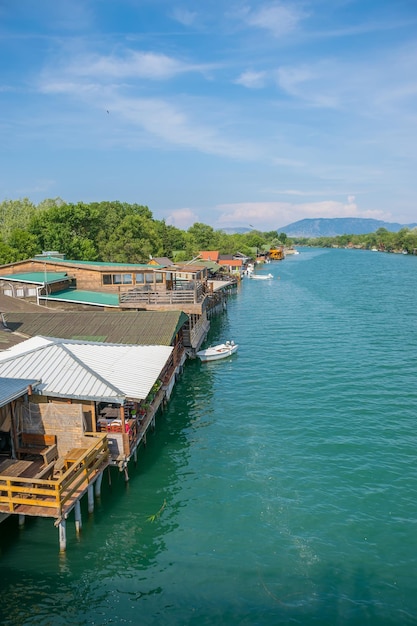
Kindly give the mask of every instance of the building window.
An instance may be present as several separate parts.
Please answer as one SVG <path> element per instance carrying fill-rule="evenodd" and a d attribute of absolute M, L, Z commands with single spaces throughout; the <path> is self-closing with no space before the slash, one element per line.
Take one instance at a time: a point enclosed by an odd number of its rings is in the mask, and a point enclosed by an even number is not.
<path fill-rule="evenodd" d="M 163 283 L 163 274 L 160 272 L 156 272 L 155 275 L 155 282 L 158 283 Z"/>
<path fill-rule="evenodd" d="M 133 279 L 132 274 L 128 273 L 130 274 L 123 274 L 122 279 L 123 284 L 131 284 L 133 283 Z"/>
<path fill-rule="evenodd" d="M 114 274 L 113 277 L 113 284 L 122 284 L 122 275 L 120 274 Z"/>
<path fill-rule="evenodd" d="M 152 273 L 146 273 L 145 275 L 145 279 L 146 283 L 150 284 L 154 282 L 154 274 Z"/>
<path fill-rule="evenodd" d="M 103 282 L 103 285 L 111 285 L 112 283 L 112 278 L 111 274 L 104 274 L 102 278 Z"/>
<path fill-rule="evenodd" d="M 136 284 L 143 284 L 144 282 L 144 273 L 137 273 L 136 272 L 135 277 Z"/>

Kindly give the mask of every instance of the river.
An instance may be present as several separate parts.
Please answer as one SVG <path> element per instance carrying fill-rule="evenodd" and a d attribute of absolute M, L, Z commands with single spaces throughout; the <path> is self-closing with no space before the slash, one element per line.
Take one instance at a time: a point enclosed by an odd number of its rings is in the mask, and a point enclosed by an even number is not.
<path fill-rule="evenodd" d="M 50 520 L 28 519 L 22 531 L 13 517 L 0 526 L 0 622 L 6 626 L 114 624 L 220 626 L 226 625 L 274 626 L 279 624 L 383 626 L 417 624 L 417 463 L 416 459 L 417 371 L 417 257 L 352 250 L 300 249 L 300 254 L 265 266 L 275 277 L 268 282 L 244 279 L 238 293 L 229 299 L 227 312 L 213 321 L 209 338 L 212 343 L 232 339 L 239 344 L 239 353 L 228 360 L 212 363 L 188 362 L 164 413 L 157 419 L 157 430 L 139 454 L 137 466 L 130 466 L 130 481 L 126 486 L 122 475 L 112 471 L 112 485 L 105 478 L 100 502 L 90 519 L 83 501 L 83 531 L 78 539 L 71 517 L 67 525 L 67 553 L 59 555 L 57 531 Z"/>

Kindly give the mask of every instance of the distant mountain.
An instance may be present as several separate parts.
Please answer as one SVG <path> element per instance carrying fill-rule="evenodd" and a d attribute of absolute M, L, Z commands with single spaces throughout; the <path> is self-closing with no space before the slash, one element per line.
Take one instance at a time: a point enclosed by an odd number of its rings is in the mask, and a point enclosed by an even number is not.
<path fill-rule="evenodd" d="M 224 227 L 226 228 L 221 228 L 222 231 L 227 234 L 242 234 L 247 233 L 254 229 L 246 227 Z"/>
<path fill-rule="evenodd" d="M 319 237 L 332 237 L 347 234 L 366 234 L 374 232 L 380 228 L 384 228 L 389 231 L 396 232 L 402 228 L 406 227 L 411 229 L 417 227 L 416 223 L 406 225 L 397 223 L 390 223 L 379 220 L 360 218 L 318 218 L 316 219 L 305 219 L 289 224 L 278 229 L 278 232 L 283 232 L 290 237 L 316 238 Z"/>

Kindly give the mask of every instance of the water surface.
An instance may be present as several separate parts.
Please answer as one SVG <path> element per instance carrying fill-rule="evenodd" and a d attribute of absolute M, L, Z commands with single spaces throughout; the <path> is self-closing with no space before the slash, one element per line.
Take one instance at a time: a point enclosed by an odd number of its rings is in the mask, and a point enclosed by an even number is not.
<path fill-rule="evenodd" d="M 83 531 L 79 540 L 69 519 L 67 554 L 59 556 L 57 531 L 50 520 L 29 520 L 22 532 L 13 517 L 0 526 L 1 616 L 3 625 L 91 624 L 256 625 L 296 624 L 355 625 L 416 624 L 417 516 L 416 428 L 417 320 L 416 257 L 359 251 L 301 249 L 301 254 L 267 265 L 264 271 L 274 273 L 273 281 L 244 281 L 238 294 L 229 300 L 227 313 L 213 321 L 209 341 L 236 340 L 240 352 L 229 360 L 211 363 L 189 362 L 147 448 L 141 450 L 137 467 L 130 467 L 131 481 L 126 487 L 122 476 L 113 471 L 111 488 L 104 479 L 101 501 L 90 519 L 83 501 Z"/>

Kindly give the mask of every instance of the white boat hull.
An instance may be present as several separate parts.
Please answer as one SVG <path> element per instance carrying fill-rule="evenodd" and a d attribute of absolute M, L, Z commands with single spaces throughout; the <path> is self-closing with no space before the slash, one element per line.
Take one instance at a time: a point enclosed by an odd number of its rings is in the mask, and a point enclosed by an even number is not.
<path fill-rule="evenodd" d="M 262 280 L 269 280 L 273 278 L 273 275 L 269 273 L 270 274 L 264 275 L 259 275 L 251 274 L 250 277 L 251 279 Z"/>
<path fill-rule="evenodd" d="M 202 362 L 213 361 L 223 359 L 228 357 L 237 352 L 238 348 L 238 345 L 232 342 L 226 342 L 225 344 L 221 344 L 214 346 L 212 346 L 204 350 L 198 351 L 196 354 Z"/>

